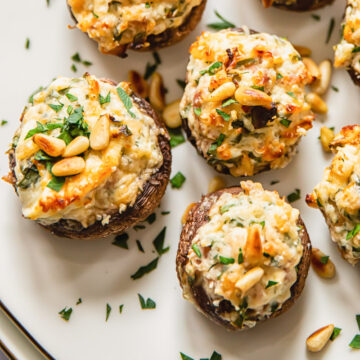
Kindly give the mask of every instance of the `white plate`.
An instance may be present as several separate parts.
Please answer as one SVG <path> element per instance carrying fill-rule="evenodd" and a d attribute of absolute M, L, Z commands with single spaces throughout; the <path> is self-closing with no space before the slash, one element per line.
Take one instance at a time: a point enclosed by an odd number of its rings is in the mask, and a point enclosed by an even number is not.
<path fill-rule="evenodd" d="M 351 266 L 341 259 L 334 245 L 330 241 L 328 231 L 320 212 L 307 207 L 304 201 L 305 196 L 320 179 L 324 168 L 332 158 L 323 152 L 318 139 L 319 129 L 323 122 L 340 130 L 341 126 L 358 122 L 360 112 L 359 89 L 353 85 L 345 71 L 339 70 L 334 73 L 332 84 L 339 88 L 339 93 L 330 90 L 326 98 L 330 111 L 326 118 L 320 118 L 301 143 L 298 155 L 286 169 L 255 176 L 268 188 L 276 188 L 284 196 L 297 188 L 301 189 L 301 200 L 293 204 L 300 209 L 314 245 L 330 255 L 337 267 L 337 277 L 330 281 L 321 280 L 311 270 L 303 296 L 287 314 L 242 333 L 229 333 L 207 320 L 182 298 L 175 271 L 175 257 L 180 230 L 180 218 L 188 203 L 196 201 L 206 192 L 209 180 L 216 174 L 195 151 L 191 144 L 183 144 L 173 151 L 173 173 L 181 170 L 188 179 L 180 190 L 168 189 L 157 215 L 157 222 L 141 231 L 130 231 L 130 250 L 125 250 L 111 245 L 112 239 L 87 242 L 57 238 L 21 216 L 19 202 L 13 190 L 8 184 L 1 182 L 0 227 L 0 298 L 14 315 L 37 341 L 56 359 L 180 359 L 179 351 L 195 358 L 209 357 L 214 349 L 222 354 L 224 360 L 292 359 L 317 358 L 324 356 L 328 359 L 358 359 L 360 353 L 350 349 L 348 344 L 358 331 L 354 315 L 360 312 L 359 297 L 360 292 L 359 269 Z M 67 25 L 72 23 L 63 0 L 53 1 L 48 9 L 45 1 L 7 1 L 3 8 L 0 28 L 2 51 L 1 57 L 0 118 L 9 120 L 8 124 L 0 129 L 0 151 L 5 152 L 17 125 L 20 114 L 29 94 L 38 87 L 46 84 L 57 75 L 73 76 L 70 57 L 77 51 L 85 59 L 94 62 L 89 69 L 79 65 L 78 76 L 87 70 L 100 77 L 106 77 L 119 81 L 127 78 L 127 70 L 134 69 L 143 72 L 147 61 L 152 61 L 151 54 L 131 53 L 126 60 L 100 54 L 94 43 L 78 30 L 68 30 Z M 182 96 L 175 79 L 184 77 L 189 45 L 214 17 L 214 9 L 218 9 L 223 16 L 238 25 L 245 24 L 252 28 L 288 37 L 293 43 L 310 46 L 317 61 L 333 57 L 332 46 L 339 38 L 339 30 L 345 2 L 337 1 L 333 6 L 317 11 L 322 21 L 315 21 L 309 13 L 299 14 L 273 9 L 263 9 L 258 0 L 209 0 L 202 22 L 186 40 L 175 46 L 159 51 L 163 63 L 159 69 L 165 78 L 169 101 Z M 312 331 L 330 322 L 343 329 L 342 334 L 319 355 L 306 354 L 305 339 Z M 162 257 L 156 270 L 136 281 L 129 279 L 132 273 L 155 257 L 152 240 L 167 225 L 166 245 L 170 245 L 170 251 Z M 157 310 L 140 310 L 137 293 L 156 300 Z M 57 312 L 66 306 L 72 306 L 73 313 L 69 322 L 61 320 Z M 335 18 L 336 24 L 330 43 L 326 45 L 325 40 L 331 16 Z M 8 168 L 6 156 L 1 156 L 0 173 L 5 174 Z M 106 302 L 112 306 L 111 318 L 105 323 Z M 136 238 L 141 240 L 146 252 L 140 254 L 135 243 Z M 31 40 L 31 48 L 26 51 L 24 45 L 27 37 Z M 170 210 L 172 214 L 165 216 L 159 215 L 161 210 Z M 271 187 L 270 180 L 279 179 L 280 183 Z M 118 311 L 119 304 L 125 304 L 122 315 Z M 82 305 L 74 305 L 80 296 L 83 300 Z M 228 184 L 236 184 L 235 180 L 228 178 Z"/>

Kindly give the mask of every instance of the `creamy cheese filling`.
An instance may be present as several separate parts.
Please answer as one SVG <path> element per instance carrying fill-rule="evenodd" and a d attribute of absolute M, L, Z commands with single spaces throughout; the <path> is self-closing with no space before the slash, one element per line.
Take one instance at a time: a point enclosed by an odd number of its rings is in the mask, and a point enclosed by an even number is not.
<path fill-rule="evenodd" d="M 187 85 L 180 106 L 181 116 L 186 119 L 199 148 L 207 160 L 216 166 L 227 167 L 233 175 L 252 175 L 265 168 L 282 168 L 288 163 L 298 141 L 312 125 L 313 115 L 306 101 L 304 88 L 309 80 L 309 75 L 298 53 L 288 41 L 282 38 L 264 33 L 251 34 L 244 26 L 244 32 L 226 30 L 215 33 L 204 32 L 190 48 L 191 57 L 187 69 Z M 240 88 L 245 90 L 247 97 L 236 95 Z"/>
<path fill-rule="evenodd" d="M 350 67 L 354 68 L 356 72 L 360 72 L 360 4 L 360 0 L 348 0 L 345 15 L 345 20 L 343 24 L 342 38 L 339 44 L 334 47 L 335 53 L 335 58 L 334 67 Z"/>
<path fill-rule="evenodd" d="M 237 194 L 223 193 L 220 197 L 212 206 L 208 214 L 209 220 L 199 228 L 193 240 L 188 255 L 188 261 L 185 267 L 186 274 L 192 281 L 199 282 L 211 299 L 214 305 L 218 307 L 222 300 L 229 300 L 235 309 L 234 313 L 225 315 L 234 322 L 240 315 L 244 321 L 249 310 L 254 317 L 263 318 L 269 316 L 275 310 L 281 308 L 282 304 L 291 296 L 291 287 L 297 279 L 296 267 L 301 259 L 303 251 L 300 235 L 301 230 L 298 225 L 299 212 L 279 197 L 278 192 L 264 191 L 261 184 L 247 181 L 240 184 L 245 192 Z M 249 285 L 248 275 L 254 271 L 259 271 L 261 276 L 255 282 Z"/>
<path fill-rule="evenodd" d="M 106 225 L 112 213 L 122 212 L 129 206 L 133 205 L 137 197 L 142 191 L 144 185 L 161 166 L 163 159 L 158 140 L 160 132 L 153 119 L 143 112 L 131 99 L 131 91 L 127 83 L 121 83 L 117 86 L 97 79 L 93 76 L 86 75 L 82 78 L 71 78 L 59 77 L 46 88 L 35 95 L 23 112 L 21 125 L 14 136 L 17 143 L 15 150 L 16 165 L 15 170 L 18 191 L 24 216 L 47 225 L 63 219 L 78 220 L 85 228 L 100 219 Z M 57 178 L 52 175 L 51 168 L 59 159 L 46 155 L 33 141 L 33 133 L 41 133 L 62 139 L 67 143 L 81 134 L 89 138 L 96 123 L 101 116 L 110 116 L 110 141 L 105 149 L 96 151 L 90 148 L 81 155 L 85 161 L 85 169 L 77 175 Z M 122 100 L 119 94 L 119 89 L 122 95 Z"/>
<path fill-rule="evenodd" d="M 356 264 L 360 259 L 360 126 L 355 125 L 345 128 L 335 137 L 333 148 L 335 155 L 330 166 L 325 171 L 322 181 L 314 188 L 313 193 L 306 199 L 310 204 L 319 207 L 324 214 L 330 229 L 332 239 L 337 243 L 345 259 L 352 264 Z"/>
<path fill-rule="evenodd" d="M 142 43 L 150 35 L 156 35 L 162 33 L 168 29 L 179 27 L 183 23 L 194 7 L 198 6 L 203 0 L 157 0 L 153 1 L 133 0 L 116 1 L 104 0 L 67 0 L 78 23 L 77 27 L 94 39 L 98 42 L 101 50 L 105 52 L 109 52 L 120 45 L 132 43 Z"/>

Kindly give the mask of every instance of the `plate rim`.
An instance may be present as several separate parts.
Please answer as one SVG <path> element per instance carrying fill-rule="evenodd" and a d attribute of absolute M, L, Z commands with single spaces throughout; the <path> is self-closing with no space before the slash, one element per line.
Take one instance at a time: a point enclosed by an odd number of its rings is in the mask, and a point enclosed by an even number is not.
<path fill-rule="evenodd" d="M 28 341 L 43 355 L 45 359 L 50 360 L 56 360 L 34 337 L 16 317 L 9 309 L 0 298 L 0 308 L 8 318 L 17 328 Z M 11 360 L 15 360 L 16 358 L 6 345 L 3 340 L 0 339 L 0 347 Z"/>

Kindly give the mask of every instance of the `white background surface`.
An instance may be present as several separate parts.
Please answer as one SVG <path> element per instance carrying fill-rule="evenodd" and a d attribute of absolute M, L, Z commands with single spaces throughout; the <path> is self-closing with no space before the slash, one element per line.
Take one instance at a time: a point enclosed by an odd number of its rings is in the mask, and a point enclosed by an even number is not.
<path fill-rule="evenodd" d="M 324 154 L 317 138 L 322 122 L 339 130 L 343 125 L 357 123 L 360 115 L 359 91 L 342 69 L 334 73 L 332 83 L 340 89 L 338 93 L 330 90 L 326 98 L 330 111 L 327 117 L 318 119 L 300 146 L 299 153 L 293 162 L 284 170 L 274 171 L 254 177 L 268 188 L 275 188 L 284 196 L 297 188 L 301 189 L 301 200 L 293 204 L 300 209 L 314 246 L 329 254 L 337 267 L 338 274 L 334 280 L 326 281 L 318 278 L 311 270 L 303 296 L 287 314 L 242 333 L 229 333 L 208 321 L 182 298 L 175 271 L 175 258 L 180 230 L 180 218 L 188 203 L 198 200 L 207 190 L 208 182 L 216 174 L 196 153 L 191 144 L 183 144 L 174 150 L 173 174 L 180 169 L 188 179 L 180 190 L 168 189 L 159 210 L 157 222 L 141 231 L 130 231 L 129 251 L 111 245 L 111 239 L 88 242 L 56 238 L 21 216 L 19 202 L 12 188 L 4 182 L 0 182 L 0 298 L 38 341 L 57 359 L 122 359 L 133 360 L 154 359 L 179 359 L 180 350 L 193 358 L 209 357 L 214 349 L 223 355 L 223 360 L 296 359 L 359 359 L 360 352 L 352 351 L 347 345 L 358 331 L 354 315 L 360 312 L 359 296 L 360 292 L 359 268 L 353 268 L 341 259 L 330 239 L 325 223 L 319 212 L 306 206 L 304 197 L 320 179 L 324 168 L 332 157 Z M 117 81 L 127 79 L 127 70 L 136 69 L 143 72 L 147 61 L 152 61 L 151 54 L 131 53 L 126 60 L 100 54 L 94 43 L 78 30 L 68 30 L 67 25 L 72 23 L 63 0 L 52 0 L 50 8 L 46 8 L 46 0 L 6 1 L 2 9 L 2 20 L 0 24 L 1 53 L 0 60 L 0 119 L 6 119 L 10 122 L 0 129 L 0 154 L 5 152 L 15 130 L 23 107 L 30 93 L 41 85 L 46 85 L 56 75 L 73 76 L 70 57 L 76 52 L 94 64 L 87 70 L 100 77 L 107 77 Z M 254 29 L 288 37 L 293 43 L 310 47 L 317 62 L 332 55 L 331 47 L 339 38 L 339 26 L 346 1 L 335 0 L 336 5 L 314 12 L 322 17 L 320 22 L 314 20 L 309 13 L 296 14 L 274 9 L 263 9 L 257 0 L 209 0 L 203 20 L 196 30 L 182 43 L 159 52 L 163 63 L 159 69 L 165 79 L 169 101 L 181 97 L 181 90 L 177 85 L 175 79 L 184 77 L 189 45 L 214 17 L 214 9 L 237 25 L 245 24 Z M 311 332 L 330 322 L 343 329 L 341 335 L 320 354 L 308 354 L 305 349 L 305 339 Z M 166 245 L 170 245 L 170 251 L 161 258 L 157 270 L 134 282 L 129 276 L 155 257 L 152 241 L 165 224 L 167 226 Z M 140 310 L 137 293 L 156 300 L 157 310 Z M 330 17 L 335 17 L 336 25 L 329 45 L 324 44 Z M 72 306 L 73 313 L 69 322 L 61 320 L 57 313 L 65 306 Z M 0 156 L 0 174 L 8 172 L 7 157 Z M 106 302 L 113 308 L 108 322 L 104 322 Z M 142 254 L 137 249 L 135 239 L 141 240 L 146 252 Z M 31 50 L 25 50 L 24 44 L 27 37 L 31 39 Z M 270 186 L 270 180 L 280 179 L 280 184 Z M 161 216 L 160 211 L 171 210 L 171 215 Z M 80 65 L 77 74 L 81 75 L 87 69 Z M 124 304 L 123 314 L 119 315 L 118 304 Z M 83 304 L 75 306 L 78 297 L 83 298 Z M 235 180 L 227 178 L 228 184 L 236 184 Z"/>

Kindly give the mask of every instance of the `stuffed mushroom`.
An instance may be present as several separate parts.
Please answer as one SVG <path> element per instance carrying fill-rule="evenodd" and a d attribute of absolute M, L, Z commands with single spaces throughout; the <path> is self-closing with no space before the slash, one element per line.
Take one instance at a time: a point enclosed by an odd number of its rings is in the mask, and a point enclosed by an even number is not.
<path fill-rule="evenodd" d="M 240 330 L 254 327 L 258 322 L 275 317 L 288 310 L 302 292 L 309 268 L 311 245 L 305 226 L 302 221 L 298 210 L 293 208 L 274 191 L 265 191 L 260 184 L 246 181 L 239 187 L 226 188 L 204 196 L 201 201 L 193 206 L 188 215 L 182 230 L 176 261 L 178 276 L 184 297 L 195 305 L 198 310 L 216 323 L 230 330 Z"/>
<path fill-rule="evenodd" d="M 348 0 L 345 13 L 345 19 L 342 25 L 342 38 L 339 44 L 334 47 L 335 53 L 335 58 L 334 67 L 342 67 L 346 68 L 349 74 L 356 85 L 360 86 L 360 0 Z"/>
<path fill-rule="evenodd" d="M 34 220 L 54 234 L 71 238 L 89 238 L 102 237 L 123 231 L 137 222 L 146 218 L 158 205 L 168 183 L 171 165 L 171 157 L 168 133 L 148 103 L 133 93 L 128 83 L 122 82 L 117 85 L 110 81 L 98 79 L 86 73 L 82 78 L 59 77 L 48 86 L 30 98 L 22 114 L 20 127 L 16 131 L 11 149 L 9 150 L 10 170 L 7 180 L 12 183 L 21 201 L 23 217 Z"/>
<path fill-rule="evenodd" d="M 122 1 L 78 0 L 67 0 L 71 13 L 75 20 L 78 28 L 98 43 L 99 49 L 102 53 L 124 56 L 127 49 L 140 50 L 152 50 L 171 45 L 179 41 L 192 31 L 200 20 L 207 0 L 159 0 L 155 1 L 129 0 Z"/>
<path fill-rule="evenodd" d="M 308 205 L 321 210 L 329 228 L 332 240 L 336 243 L 342 255 L 350 264 L 354 265 L 360 261 L 360 156 L 360 125 L 352 125 L 344 127 L 331 143 L 330 147 L 335 155 L 329 167 L 325 170 L 324 175 L 322 180 L 306 198 Z"/>
<path fill-rule="evenodd" d="M 273 6 L 287 10 L 300 11 L 305 11 L 314 10 L 325 6 L 330 4 L 335 0 L 262 0 L 264 6 L 267 7 Z"/>
<path fill-rule="evenodd" d="M 189 139 L 203 157 L 218 171 L 236 176 L 249 176 L 268 169 L 285 167 L 296 152 L 296 147 L 301 137 L 311 128 L 314 117 L 309 105 L 305 100 L 305 86 L 311 79 L 309 74 L 299 54 L 286 39 L 265 33 L 256 33 L 244 27 L 240 29 L 228 29 L 216 33 L 204 32 L 190 48 L 190 59 L 187 69 L 187 83 L 180 107 L 180 111 L 184 127 Z"/>

